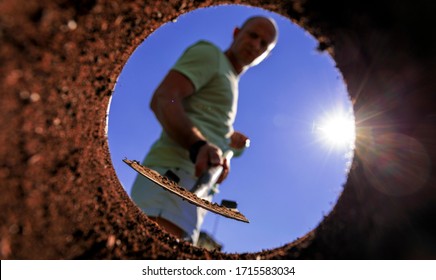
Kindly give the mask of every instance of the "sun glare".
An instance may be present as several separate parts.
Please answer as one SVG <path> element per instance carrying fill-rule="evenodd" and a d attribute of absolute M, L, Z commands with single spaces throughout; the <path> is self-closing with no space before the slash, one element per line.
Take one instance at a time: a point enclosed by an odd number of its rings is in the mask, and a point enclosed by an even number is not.
<path fill-rule="evenodd" d="M 354 118 L 348 114 L 342 113 L 335 113 L 324 117 L 320 122 L 320 124 L 315 126 L 316 130 L 319 132 L 322 142 L 329 145 L 338 148 L 348 148 L 353 146 L 355 139 L 355 127 Z"/>

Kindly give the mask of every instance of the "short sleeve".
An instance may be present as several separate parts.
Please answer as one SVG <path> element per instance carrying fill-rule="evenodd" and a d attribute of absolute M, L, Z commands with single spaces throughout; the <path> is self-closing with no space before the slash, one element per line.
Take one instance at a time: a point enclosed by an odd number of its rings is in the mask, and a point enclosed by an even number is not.
<path fill-rule="evenodd" d="M 172 70 L 175 70 L 181 73 L 189 79 L 193 84 L 196 90 L 198 90 L 204 85 L 215 75 L 218 68 L 218 61 L 217 48 L 211 44 L 204 41 L 200 41 L 187 49 L 172 68 Z"/>

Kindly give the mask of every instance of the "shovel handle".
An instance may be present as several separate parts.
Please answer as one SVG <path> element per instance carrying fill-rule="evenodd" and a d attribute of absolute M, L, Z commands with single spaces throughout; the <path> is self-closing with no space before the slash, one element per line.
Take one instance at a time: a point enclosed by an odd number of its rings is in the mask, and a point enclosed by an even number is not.
<path fill-rule="evenodd" d="M 215 185 L 219 178 L 223 170 L 223 166 L 221 165 L 217 165 L 219 166 L 215 166 L 211 167 L 199 177 L 196 183 L 191 190 L 191 192 L 195 192 L 199 190 L 200 188 L 207 187 L 209 188 Z M 232 158 L 234 154 L 232 150 L 228 150 L 223 154 L 223 158 L 225 158 L 228 162 Z"/>

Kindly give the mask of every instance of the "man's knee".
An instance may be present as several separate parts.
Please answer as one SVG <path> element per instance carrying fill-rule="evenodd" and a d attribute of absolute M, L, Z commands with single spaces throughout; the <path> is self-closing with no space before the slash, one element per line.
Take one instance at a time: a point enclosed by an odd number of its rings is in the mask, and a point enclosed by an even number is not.
<path fill-rule="evenodd" d="M 178 238 L 182 238 L 185 234 L 185 233 L 180 227 L 164 218 L 160 217 L 148 217 L 152 220 L 158 223 L 164 230 Z"/>

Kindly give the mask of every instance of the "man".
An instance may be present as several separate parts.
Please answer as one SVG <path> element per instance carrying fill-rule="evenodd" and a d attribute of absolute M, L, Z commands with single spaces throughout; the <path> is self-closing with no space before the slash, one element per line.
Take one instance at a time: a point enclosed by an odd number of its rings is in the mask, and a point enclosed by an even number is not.
<path fill-rule="evenodd" d="M 165 77 L 154 93 L 150 105 L 163 129 L 160 138 L 154 143 L 146 157 L 143 164 L 171 178 L 187 189 L 191 188 L 199 176 L 211 166 L 223 165 L 223 171 L 218 181 L 220 184 L 229 174 L 229 162 L 222 157 L 224 151 L 231 149 L 238 155 L 244 148 L 249 138 L 233 129 L 237 105 L 239 76 L 250 67 L 257 64 L 264 59 L 276 44 L 278 33 L 277 26 L 272 19 L 261 16 L 254 16 L 245 21 L 241 28 L 234 28 L 233 41 L 225 53 L 209 42 L 201 41 L 188 48 Z M 141 209 L 167 231 L 179 238 L 183 238 L 196 244 L 206 210 L 187 203 L 180 198 L 154 185 L 142 176 L 138 176 L 132 188 L 131 197 Z M 214 191 L 203 194 L 202 198 L 211 201 Z"/>

